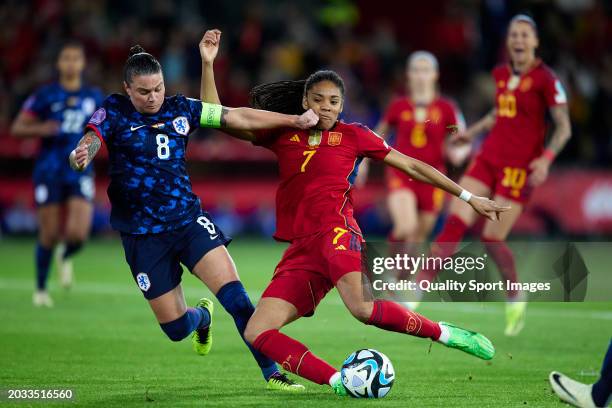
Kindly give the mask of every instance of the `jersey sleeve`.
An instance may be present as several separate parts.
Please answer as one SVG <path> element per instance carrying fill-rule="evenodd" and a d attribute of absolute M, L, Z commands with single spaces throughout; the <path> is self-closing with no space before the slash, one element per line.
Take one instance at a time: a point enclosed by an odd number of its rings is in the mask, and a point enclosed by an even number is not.
<path fill-rule="evenodd" d="M 48 104 L 45 97 L 43 90 L 38 90 L 28 97 L 24 102 L 21 109 L 22 112 L 26 112 L 30 114 L 35 116 L 40 119 L 46 119 L 48 112 Z"/>
<path fill-rule="evenodd" d="M 190 129 L 197 129 L 198 127 L 207 128 L 221 128 L 221 117 L 223 109 L 221 105 L 204 102 L 198 99 L 188 98 L 181 95 L 177 95 L 178 101 L 182 115 L 186 115 L 190 125 Z"/>
<path fill-rule="evenodd" d="M 366 126 L 359 124 L 355 124 L 357 131 L 357 145 L 358 155 L 361 157 L 367 157 L 376 160 L 383 160 L 387 156 L 391 149 L 384 139 L 371 130 Z"/>
<path fill-rule="evenodd" d="M 111 138 L 114 128 L 116 118 L 119 114 L 116 98 L 112 95 L 104 100 L 101 105 L 92 115 L 85 127 L 85 131 L 90 130 L 94 131 L 98 138 L 105 143 Z"/>
<path fill-rule="evenodd" d="M 391 103 L 388 107 L 383 116 L 382 120 L 388 124 L 392 126 L 397 126 L 398 121 L 400 112 L 399 111 L 400 105 L 397 100 L 395 100 L 391 102 Z"/>
<path fill-rule="evenodd" d="M 558 105 L 562 105 L 567 103 L 567 96 L 564 88 L 560 81 L 555 74 L 549 71 L 545 77 L 544 84 L 544 98 L 548 107 L 553 107 Z"/>

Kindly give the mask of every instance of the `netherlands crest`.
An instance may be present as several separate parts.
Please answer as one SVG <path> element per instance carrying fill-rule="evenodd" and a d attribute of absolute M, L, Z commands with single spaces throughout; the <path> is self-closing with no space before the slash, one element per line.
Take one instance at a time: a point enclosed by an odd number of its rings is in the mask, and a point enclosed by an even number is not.
<path fill-rule="evenodd" d="M 149 289 L 151 285 L 150 280 L 147 274 L 145 273 L 138 273 L 136 277 L 136 281 L 140 289 L 145 292 Z"/>
<path fill-rule="evenodd" d="M 186 117 L 182 116 L 180 116 L 175 118 L 172 122 L 172 124 L 174 128 L 177 133 L 182 135 L 186 135 L 189 133 L 190 127 L 189 123 Z"/>

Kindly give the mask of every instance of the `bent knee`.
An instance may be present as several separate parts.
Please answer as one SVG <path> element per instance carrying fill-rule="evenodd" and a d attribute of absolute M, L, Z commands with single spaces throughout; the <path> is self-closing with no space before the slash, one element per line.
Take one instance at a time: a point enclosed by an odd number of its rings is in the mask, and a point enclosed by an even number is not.
<path fill-rule="evenodd" d="M 351 313 L 355 318 L 363 323 L 367 323 L 372 315 L 373 306 L 373 302 L 368 302 L 364 301 L 354 305 L 350 305 L 349 309 Z"/>
<path fill-rule="evenodd" d="M 393 231 L 393 237 L 398 240 L 406 242 L 411 242 L 415 240 L 418 232 L 416 226 L 417 225 L 411 225 L 407 223 L 405 224 L 399 224 L 394 226 Z"/>

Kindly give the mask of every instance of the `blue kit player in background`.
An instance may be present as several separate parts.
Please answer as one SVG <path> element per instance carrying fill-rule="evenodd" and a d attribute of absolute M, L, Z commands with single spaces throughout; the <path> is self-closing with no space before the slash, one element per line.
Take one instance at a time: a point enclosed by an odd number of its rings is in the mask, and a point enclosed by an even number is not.
<path fill-rule="evenodd" d="M 13 135 L 20 138 L 35 137 L 41 138 L 41 149 L 33 171 L 34 196 L 37 207 L 39 230 L 35 257 L 37 280 L 37 284 L 33 299 L 34 305 L 51 307 L 53 303 L 47 291 L 47 283 L 53 250 L 60 241 L 63 233 L 65 244 L 57 254 L 58 266 L 62 286 L 70 287 L 72 280 L 72 264 L 70 259 L 82 246 L 90 231 L 93 207 L 91 201 L 94 195 L 93 167 L 80 174 L 68 166 L 67 157 L 82 135 L 83 128 L 88 119 L 102 101 L 103 95 L 98 89 L 85 85 L 82 80 L 82 73 L 85 67 L 85 55 L 83 47 L 77 43 L 67 43 L 61 49 L 57 58 L 58 80 L 39 89 L 26 100 L 11 129 Z M 61 226 L 62 219 L 61 215 L 62 205 L 66 207 L 66 224 Z"/>
<path fill-rule="evenodd" d="M 185 153 L 189 134 L 198 127 L 223 127 L 239 129 L 290 127 L 309 128 L 319 120 L 311 110 L 298 117 L 246 108 L 231 109 L 178 95 L 166 97 L 161 66 L 158 61 L 139 46 L 131 48 L 124 70 L 124 89 L 128 96 L 115 94 L 108 97 L 92 116 L 77 147 L 70 155 L 70 163 L 75 169 L 84 170 L 104 143 L 108 149 L 110 184 L 107 192 L 111 203 L 111 225 L 121 233 L 126 258 L 135 282 L 148 302 L 164 333 L 173 341 L 180 341 L 191 334 L 194 350 L 201 355 L 209 354 L 212 342 L 211 331 L 212 301 L 202 298 L 194 308 L 187 308 L 181 285 L 182 263 L 211 290 L 225 309 L 233 318 L 241 337 L 254 308 L 240 281 L 234 263 L 225 247 L 230 241 L 214 223 L 208 213 L 202 211 L 199 198 L 192 192 L 190 179 L 186 169 Z M 252 353 L 260 367 L 269 389 L 300 391 L 304 387 L 296 384 L 279 371 L 274 362 L 251 348 Z M 199 47 L 206 47 L 204 38 Z"/>

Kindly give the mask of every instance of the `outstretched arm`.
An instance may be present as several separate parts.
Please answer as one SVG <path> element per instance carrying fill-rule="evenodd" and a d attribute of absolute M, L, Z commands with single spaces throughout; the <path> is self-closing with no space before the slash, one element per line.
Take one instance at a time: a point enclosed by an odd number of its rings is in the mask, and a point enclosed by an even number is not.
<path fill-rule="evenodd" d="M 53 120 L 41 121 L 35 116 L 28 112 L 21 111 L 12 124 L 10 131 L 12 135 L 18 138 L 47 137 L 51 137 L 59 134 L 60 126 L 59 122 Z"/>
<path fill-rule="evenodd" d="M 461 198 L 474 208 L 476 212 L 492 220 L 499 219 L 499 213 L 506 211 L 511 207 L 502 206 L 491 200 L 485 197 L 474 196 L 440 172 L 431 166 L 423 162 L 405 155 L 392 148 L 389 154 L 384 158 L 385 163 L 397 168 L 416 180 L 430 184 L 442 189 L 451 194 Z"/>
<path fill-rule="evenodd" d="M 101 145 L 101 141 L 93 131 L 89 129 L 80 140 L 76 148 L 70 153 L 69 160 L 71 168 L 77 171 L 83 171 L 93 159 L 99 150 Z"/>

